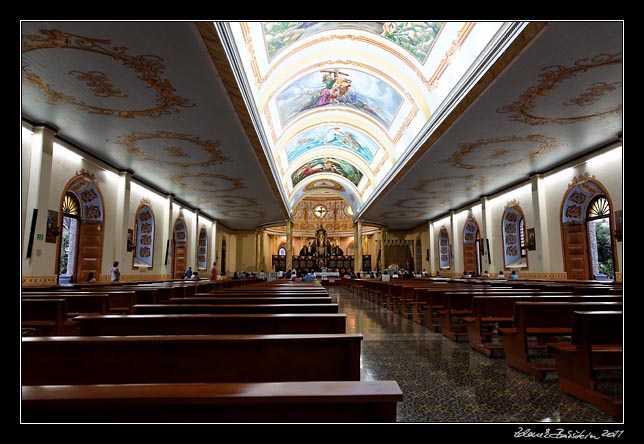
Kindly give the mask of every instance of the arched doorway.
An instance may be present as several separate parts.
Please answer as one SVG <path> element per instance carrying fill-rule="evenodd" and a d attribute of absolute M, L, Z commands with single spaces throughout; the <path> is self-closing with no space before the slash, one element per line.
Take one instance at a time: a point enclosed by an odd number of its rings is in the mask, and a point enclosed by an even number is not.
<path fill-rule="evenodd" d="M 58 245 L 57 266 L 59 284 L 74 282 L 83 282 L 91 271 L 95 276 L 100 277 L 102 258 L 104 209 L 102 196 L 95 179 L 92 174 L 83 171 L 78 175 L 72 178 L 67 185 L 61 199 L 60 212 L 62 216 L 60 241 Z"/>
<path fill-rule="evenodd" d="M 478 224 L 473 216 L 470 215 L 464 224 L 463 235 L 463 256 L 464 266 L 463 270 L 467 272 L 473 272 L 479 276 L 481 273 L 481 268 L 480 253 L 481 249 L 480 242 L 480 233 Z"/>
<path fill-rule="evenodd" d="M 586 175 L 580 178 L 576 178 L 565 193 L 561 207 L 561 222 L 564 263 L 565 270 L 569 279 L 613 279 L 618 267 L 615 258 L 614 225 L 612 207 L 609 195 L 603 185 L 593 178 Z"/>
<path fill-rule="evenodd" d="M 174 225 L 173 232 L 173 279 L 183 279 L 185 271 L 187 267 L 187 227 L 182 216 L 179 216 L 176 220 Z"/>

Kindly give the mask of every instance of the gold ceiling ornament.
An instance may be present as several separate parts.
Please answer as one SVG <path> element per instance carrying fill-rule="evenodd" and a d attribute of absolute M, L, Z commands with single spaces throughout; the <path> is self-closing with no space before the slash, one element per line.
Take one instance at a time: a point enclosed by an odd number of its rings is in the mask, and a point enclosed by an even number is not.
<path fill-rule="evenodd" d="M 451 62 L 453 56 L 461 47 L 467 37 L 475 26 L 475 22 L 466 22 L 457 33 L 457 37 L 452 42 L 452 44 L 446 52 L 444 57 L 440 62 L 434 73 L 432 75 L 428 80 L 423 80 L 429 91 L 434 89 L 438 86 L 439 80 Z"/>
<path fill-rule="evenodd" d="M 483 177 L 472 175 L 467 175 L 463 176 L 445 176 L 428 179 L 422 179 L 413 187 L 409 190 L 430 194 L 436 194 L 448 191 L 459 190 L 457 191 L 470 190 L 482 186 L 487 180 Z M 472 184 L 464 188 L 463 181 L 472 181 Z M 436 188 L 429 190 L 426 188 L 431 185 L 431 186 Z"/>
<path fill-rule="evenodd" d="M 140 199 L 140 204 L 146 206 L 151 206 L 151 202 L 150 198 L 145 197 Z"/>
<path fill-rule="evenodd" d="M 410 218 L 408 217 L 417 218 L 427 218 L 427 213 L 423 211 L 388 211 L 380 214 L 381 217 L 389 217 L 393 219 L 400 218 Z"/>
<path fill-rule="evenodd" d="M 597 101 L 602 96 L 607 93 L 615 90 L 622 85 L 622 82 L 607 83 L 605 82 L 597 82 L 592 84 L 582 93 L 578 96 L 570 99 L 562 104 L 565 106 L 587 106 Z"/>
<path fill-rule="evenodd" d="M 344 192 L 345 188 L 337 182 L 330 180 L 322 179 L 320 180 L 316 180 L 310 183 L 305 186 L 303 191 L 313 191 L 322 189 L 326 189 L 340 192 Z"/>
<path fill-rule="evenodd" d="M 442 198 L 436 194 L 435 196 L 430 196 L 414 198 L 409 198 L 397 199 L 392 205 L 400 208 L 413 209 L 428 208 L 432 206 L 437 206 L 437 204 L 432 202 L 433 200 Z M 415 201 L 419 202 L 411 204 L 409 203 Z"/>
<path fill-rule="evenodd" d="M 72 70 L 68 73 L 77 79 L 77 80 L 85 82 L 97 97 L 127 97 L 127 94 L 123 93 L 120 89 L 114 87 L 112 83 L 104 72 L 96 71 L 81 72 L 81 71 Z"/>
<path fill-rule="evenodd" d="M 460 144 L 459 149 L 450 156 L 445 162 L 455 167 L 469 169 L 492 168 L 503 167 L 520 163 L 529 162 L 544 152 L 556 146 L 556 139 L 538 134 L 523 136 L 511 136 L 494 138 L 482 139 L 474 143 Z M 500 143 L 537 143 L 538 147 L 536 150 L 529 152 L 527 156 L 508 162 L 492 164 L 485 164 L 481 163 L 475 164 L 467 164 L 464 159 L 475 151 L 485 146 Z M 485 159 L 496 160 L 514 153 L 515 149 L 496 149 L 489 154 Z"/>
<path fill-rule="evenodd" d="M 113 109 L 90 105 L 73 97 L 65 95 L 52 89 L 43 78 L 31 71 L 27 63 L 23 60 L 22 70 L 25 83 L 41 90 L 50 101 L 61 104 L 65 103 L 70 104 L 94 114 L 106 115 L 124 118 L 131 118 L 143 116 L 152 117 L 158 117 L 179 111 L 178 107 L 192 107 L 196 105 L 187 99 L 175 94 L 175 90 L 168 79 L 162 78 L 160 74 L 166 69 L 163 58 L 152 55 L 127 55 L 129 48 L 112 46 L 112 41 L 107 39 L 96 39 L 77 35 L 54 29 L 42 29 L 39 34 L 22 35 L 22 51 L 23 55 L 31 51 L 43 49 L 69 49 L 85 51 L 107 56 L 121 63 L 125 68 L 132 69 L 140 80 L 146 83 L 146 87 L 156 91 L 156 106 L 146 109 L 131 110 L 121 109 Z"/>
<path fill-rule="evenodd" d="M 245 209 L 241 210 L 231 210 L 223 211 L 221 214 L 226 217 L 241 218 L 251 218 L 264 217 L 265 213 L 261 211 Z"/>
<path fill-rule="evenodd" d="M 547 95 L 553 90 L 557 88 L 565 81 L 590 70 L 615 64 L 622 64 L 622 53 L 616 54 L 601 54 L 594 57 L 577 60 L 573 66 L 565 67 L 560 65 L 544 67 L 539 77 L 539 83 L 535 86 L 528 88 L 515 103 L 498 108 L 496 113 L 511 113 L 510 119 L 532 125 L 541 125 L 549 123 L 569 124 L 611 114 L 621 114 L 622 110 L 621 104 L 604 111 L 573 117 L 544 117 L 533 114 L 536 100 Z M 622 83 L 618 82 L 611 86 L 594 88 L 592 84 L 579 98 L 567 101 L 564 105 L 573 105 L 583 106 L 594 102 L 601 96 L 617 88 Z"/>
<path fill-rule="evenodd" d="M 228 196 L 221 199 L 215 199 L 218 206 L 230 208 L 234 208 L 250 206 L 257 206 L 258 204 L 256 198 L 252 198 L 237 196 Z"/>
<path fill-rule="evenodd" d="M 203 173 L 187 173 L 174 176 L 170 179 L 182 188 L 198 191 L 204 191 L 213 193 L 234 191 L 246 188 L 242 179 L 238 178 L 229 177 L 223 174 Z M 203 188 L 193 186 L 186 183 L 185 179 L 189 178 L 198 178 Z M 217 189 L 217 180 L 225 181 L 230 183 L 230 188 L 225 188 Z"/>
<path fill-rule="evenodd" d="M 223 155 L 222 151 L 217 148 L 222 144 L 217 140 L 204 140 L 199 137 L 190 135 L 169 132 L 160 130 L 152 133 L 135 133 L 125 136 L 120 136 L 116 139 L 107 139 L 107 141 L 116 143 L 128 151 L 140 160 L 150 160 L 183 167 L 204 166 L 209 166 L 218 164 L 230 160 Z M 137 145 L 137 141 L 150 139 L 179 140 L 189 142 L 199 146 L 209 157 L 208 159 L 191 162 L 185 162 L 181 161 L 175 162 L 156 158 L 147 153 Z M 174 155 L 174 157 L 186 157 L 185 152 L 182 148 L 176 147 L 160 148 L 161 149 L 167 149 L 170 155 Z"/>

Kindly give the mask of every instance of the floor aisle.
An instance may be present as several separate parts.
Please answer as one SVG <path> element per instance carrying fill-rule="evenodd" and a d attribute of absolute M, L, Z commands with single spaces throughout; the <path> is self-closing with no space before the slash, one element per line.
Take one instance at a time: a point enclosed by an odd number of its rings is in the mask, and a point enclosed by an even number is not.
<path fill-rule="evenodd" d="M 337 298 L 341 312 L 347 314 L 347 333 L 361 333 L 364 337 L 361 348 L 361 380 L 396 380 L 403 391 L 404 399 L 398 406 L 398 422 L 464 423 L 511 423 L 564 422 L 597 423 L 621 422 L 621 418 L 612 418 L 592 406 L 560 393 L 556 375 L 549 375 L 545 381 L 540 381 L 506 366 L 503 358 L 491 359 L 471 349 L 465 340 L 456 343 L 413 322 L 362 298 L 354 296 L 341 287 L 329 287 L 330 294 Z"/>

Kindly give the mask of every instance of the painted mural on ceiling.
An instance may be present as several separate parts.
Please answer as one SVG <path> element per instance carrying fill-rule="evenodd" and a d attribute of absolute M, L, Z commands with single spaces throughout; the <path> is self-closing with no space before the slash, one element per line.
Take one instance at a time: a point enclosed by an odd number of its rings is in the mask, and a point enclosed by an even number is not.
<path fill-rule="evenodd" d="M 403 100 L 402 96 L 388 84 L 374 76 L 354 69 L 341 69 L 333 67 L 304 75 L 287 85 L 277 96 L 277 104 L 280 120 L 283 127 L 300 115 L 309 110 L 329 106 L 336 106 L 347 107 L 361 111 L 375 119 L 389 130 Z"/>
<path fill-rule="evenodd" d="M 437 37 L 445 22 L 340 22 L 320 22 L 292 21 L 290 22 L 263 22 L 262 26 L 266 48 L 270 60 L 272 60 L 285 49 L 292 44 L 313 34 L 336 29 L 358 29 L 379 35 L 395 43 L 410 53 L 421 63 L 425 63 Z"/>
<path fill-rule="evenodd" d="M 327 147 L 343 148 L 355 153 L 361 157 L 368 163 L 372 161 L 378 145 L 374 140 L 363 132 L 343 125 L 326 125 L 312 128 L 299 134 L 287 144 L 286 149 L 287 158 L 289 163 L 293 162 L 297 157 L 312 149 Z"/>
<path fill-rule="evenodd" d="M 315 174 L 322 173 L 330 173 L 337 174 L 344 177 L 357 186 L 364 174 L 354 166 L 345 160 L 328 157 L 322 157 L 320 158 L 315 158 L 299 167 L 291 176 L 293 186 L 295 186 L 301 181 Z"/>

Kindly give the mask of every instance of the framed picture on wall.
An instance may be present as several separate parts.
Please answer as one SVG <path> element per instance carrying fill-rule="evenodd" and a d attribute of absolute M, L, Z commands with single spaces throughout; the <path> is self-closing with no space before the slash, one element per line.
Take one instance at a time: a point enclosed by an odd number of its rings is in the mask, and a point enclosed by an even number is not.
<path fill-rule="evenodd" d="M 527 239 L 526 246 L 528 250 L 536 250 L 536 244 L 535 229 L 533 228 L 528 228 L 527 231 Z"/>

